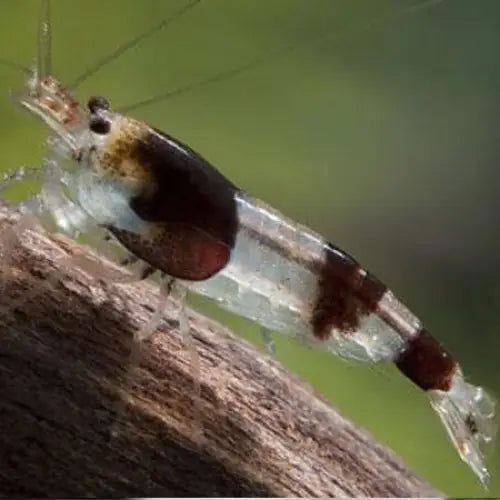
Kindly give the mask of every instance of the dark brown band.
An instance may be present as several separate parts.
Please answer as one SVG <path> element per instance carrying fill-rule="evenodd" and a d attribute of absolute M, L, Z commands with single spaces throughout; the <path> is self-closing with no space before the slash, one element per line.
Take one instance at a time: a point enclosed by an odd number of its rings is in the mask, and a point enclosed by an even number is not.
<path fill-rule="evenodd" d="M 402 373 L 423 390 L 439 390 L 446 391 L 450 390 L 453 375 L 456 369 L 456 362 L 452 357 L 431 335 L 427 330 L 421 329 L 417 335 L 408 341 L 408 345 L 395 362 L 396 365 Z"/>
<path fill-rule="evenodd" d="M 314 335 L 318 338 L 323 340 L 329 337 L 333 328 L 345 333 L 351 333 L 357 329 L 362 318 L 368 314 L 375 311 L 380 300 L 387 290 L 386 286 L 370 273 L 364 271 L 354 259 L 344 252 L 330 244 L 325 247 L 325 254 L 324 265 L 319 269 L 318 290 L 311 320 Z"/>

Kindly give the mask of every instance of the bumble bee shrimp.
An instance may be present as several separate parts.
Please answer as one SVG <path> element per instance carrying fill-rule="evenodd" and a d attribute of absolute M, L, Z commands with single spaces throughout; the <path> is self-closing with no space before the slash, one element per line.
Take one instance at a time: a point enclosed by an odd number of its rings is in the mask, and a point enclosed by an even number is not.
<path fill-rule="evenodd" d="M 142 278 L 156 269 L 165 275 L 158 307 L 149 323 L 137 333 L 138 341 L 149 336 L 157 326 L 169 294 L 176 287 L 183 299 L 186 289 L 213 299 L 222 307 L 252 320 L 261 326 L 269 347 L 273 349 L 269 331 L 283 332 L 325 349 L 343 358 L 363 363 L 394 363 L 401 373 L 427 394 L 459 454 L 484 484 L 490 479 L 481 446 L 493 439 L 494 401 L 484 389 L 467 382 L 458 363 L 435 339 L 416 316 L 378 279 L 344 251 L 235 186 L 204 158 L 186 145 L 167 134 L 111 108 L 107 100 L 101 97 L 90 97 L 86 111 L 74 98 L 69 90 L 50 74 L 50 61 L 42 51 L 35 71 L 28 81 L 27 92 L 15 97 L 23 107 L 44 121 L 53 133 L 48 143 L 51 154 L 40 173 L 41 193 L 20 206 L 24 216 L 14 229 L 15 235 L 31 225 L 34 215 L 50 213 L 61 230 L 74 236 L 96 225 L 103 228 L 131 253 L 132 259 L 144 263 Z M 122 46 L 75 80 L 76 85 L 109 61 L 199 3 L 195 1 L 187 4 L 173 16 Z M 41 23 L 39 47 L 50 47 L 50 27 L 46 20 Z M 251 66 L 247 65 L 206 80 L 215 81 Z M 20 170 L 13 176 L 20 179 L 32 174 L 31 170 Z M 413 10 L 436 3 L 427 1 L 414 5 Z M 170 92 L 152 99 L 164 99 Z"/>

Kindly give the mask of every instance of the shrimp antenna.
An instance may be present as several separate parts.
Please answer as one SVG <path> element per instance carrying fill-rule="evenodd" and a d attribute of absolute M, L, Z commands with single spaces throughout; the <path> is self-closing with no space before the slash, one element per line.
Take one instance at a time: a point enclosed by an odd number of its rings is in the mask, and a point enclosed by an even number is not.
<path fill-rule="evenodd" d="M 164 19 L 156 25 L 141 33 L 132 39 L 124 43 L 110 53 L 104 56 L 72 81 L 68 86 L 68 88 L 73 90 L 83 83 L 86 80 L 105 66 L 132 48 L 138 45 L 143 40 L 149 37 L 182 16 L 202 1 L 200 0 L 193 0 L 175 12 L 171 16 Z"/>
<path fill-rule="evenodd" d="M 51 73 L 51 39 L 52 37 L 51 32 L 50 9 L 51 11 L 50 0 L 42 0 L 39 18 L 37 45 L 36 77 L 38 81 Z M 23 65 L 4 58 L 0 58 L 0 65 L 23 73 L 28 76 L 33 76 L 33 70 Z"/>
<path fill-rule="evenodd" d="M 439 3 L 444 2 L 444 0 L 424 0 L 405 8 L 389 13 L 385 13 L 358 25 L 348 27 L 333 35 L 330 33 L 323 34 L 304 43 L 296 44 L 292 44 L 282 47 L 263 55 L 258 56 L 246 63 L 218 73 L 203 79 L 181 86 L 177 88 L 137 102 L 118 108 L 117 111 L 122 112 L 126 112 L 150 105 L 185 93 L 208 84 L 216 83 L 239 75 L 244 72 L 276 59 L 280 58 L 301 48 L 305 45 L 315 45 L 327 40 L 332 41 L 339 41 L 349 35 L 356 31 L 362 32 L 384 23 L 416 12 L 417 11 L 427 9 Z"/>
<path fill-rule="evenodd" d="M 19 71 L 23 73 L 28 76 L 32 75 L 32 70 L 26 66 L 20 64 L 9 60 L 4 58 L 0 58 L 0 65 L 11 69 L 15 71 Z"/>
<path fill-rule="evenodd" d="M 38 34 L 38 53 L 36 69 L 36 77 L 38 81 L 52 73 L 52 41 L 51 18 L 51 5 L 50 0 L 42 0 L 41 5 Z"/>

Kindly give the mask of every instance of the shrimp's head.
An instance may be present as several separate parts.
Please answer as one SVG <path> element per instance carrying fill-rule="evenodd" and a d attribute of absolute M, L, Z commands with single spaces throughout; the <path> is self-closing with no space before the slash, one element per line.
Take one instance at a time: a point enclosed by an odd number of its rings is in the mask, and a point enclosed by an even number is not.
<path fill-rule="evenodd" d="M 88 114 L 71 94 L 58 80 L 50 75 L 40 79 L 34 74 L 28 81 L 26 91 L 16 95 L 16 99 L 22 107 L 32 114 L 40 118 L 50 129 L 53 134 L 65 148 L 65 155 L 73 157 L 79 148 L 79 138 L 82 130 L 88 127 Z"/>

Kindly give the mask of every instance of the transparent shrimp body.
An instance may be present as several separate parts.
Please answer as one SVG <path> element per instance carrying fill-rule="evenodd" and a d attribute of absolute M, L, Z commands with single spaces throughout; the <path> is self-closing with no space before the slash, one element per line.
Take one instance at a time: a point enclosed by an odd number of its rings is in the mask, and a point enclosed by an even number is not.
<path fill-rule="evenodd" d="M 313 326 L 317 297 L 321 292 L 323 271 L 338 262 L 356 278 L 357 290 L 333 289 L 331 293 L 347 293 L 347 301 L 363 302 L 378 282 L 343 252 L 330 246 L 317 234 L 297 224 L 263 203 L 241 192 L 235 192 L 234 198 L 238 221 L 238 229 L 229 261 L 221 270 L 206 280 L 180 280 L 184 286 L 196 293 L 209 297 L 225 308 L 246 317 L 271 330 L 282 332 L 327 349 L 337 355 L 360 362 L 394 362 L 403 373 L 428 393 L 433 408 L 437 411 L 461 457 L 486 484 L 489 477 L 480 446 L 493 440 L 494 432 L 494 401 L 483 389 L 467 383 L 458 364 L 423 328 L 421 323 L 392 293 L 379 283 L 376 288 L 380 292 L 372 308 L 363 311 L 355 325 L 346 330 L 345 324 L 332 324 L 320 337 Z M 61 227 L 65 227 L 68 213 L 84 214 L 81 220 L 126 231 L 148 241 L 156 225 L 142 219 L 131 207 L 131 200 L 153 181 L 144 169 L 126 157 L 120 158 L 120 169 L 126 169 L 126 176 L 110 166 L 108 158 L 111 149 L 116 150 L 116 139 L 132 141 L 145 132 L 154 133 L 147 125 L 102 108 L 96 115 L 110 126 L 105 134 L 91 131 L 88 124 L 93 120 L 92 113 L 85 118 L 86 126 L 79 119 L 79 125 L 67 131 L 67 137 L 52 142 L 54 154 L 63 162 L 73 159 L 75 165 L 70 169 L 60 169 L 71 199 L 61 198 L 48 205 Z M 61 214 L 58 207 L 71 203 L 74 208 Z M 174 143 L 173 148 L 184 154 L 181 144 Z M 142 258 L 140 246 L 135 254 Z M 167 253 L 170 249 L 165 247 L 158 250 Z M 363 284 L 370 285 L 363 294 Z M 71 143 L 75 149 L 66 147 Z"/>
<path fill-rule="evenodd" d="M 317 234 L 295 223 L 265 204 L 241 192 L 235 192 L 234 198 L 239 224 L 229 263 L 207 280 L 179 280 L 186 287 L 197 293 L 211 298 L 223 307 L 248 318 L 271 330 L 282 332 L 327 349 L 337 355 L 360 362 L 395 362 L 403 373 L 427 391 L 432 405 L 442 420 L 461 457 L 486 484 L 489 478 L 481 448 L 482 444 L 491 441 L 494 435 L 494 402 L 484 390 L 465 382 L 460 368 L 433 339 L 426 346 L 413 353 L 413 344 L 418 343 L 422 333 L 422 323 L 388 290 L 383 288 L 372 309 L 365 311 L 349 332 L 340 324 L 332 325 L 320 337 L 313 327 L 316 300 L 322 286 L 319 277 L 326 262 L 341 259 L 355 275 L 360 291 L 370 275 L 339 250 L 330 246 Z M 125 156 L 120 161 L 120 168 L 128 170 L 126 175 L 109 166 L 108 158 L 111 144 L 115 144 L 118 137 L 127 140 L 150 129 L 147 125 L 106 109 L 99 109 L 97 115 L 110 126 L 105 134 L 92 131 L 90 125 L 96 114 L 84 111 L 54 79 L 48 78 L 30 86 L 29 95 L 20 97 L 21 104 L 48 124 L 54 134 L 48 141 L 52 153 L 44 169 L 40 208 L 50 213 L 62 230 L 74 234 L 92 227 L 111 227 L 148 239 L 156 226 L 141 218 L 131 207 L 131 200 L 153 180 Z M 431 363 L 445 366 L 448 379 L 437 386 L 427 387 L 421 372 L 427 368 L 437 370 Z M 421 367 L 414 368 L 414 360 L 420 356 Z M 360 302 L 362 296 L 353 291 L 353 297 Z M 183 150 L 177 143 L 173 147 Z"/>

